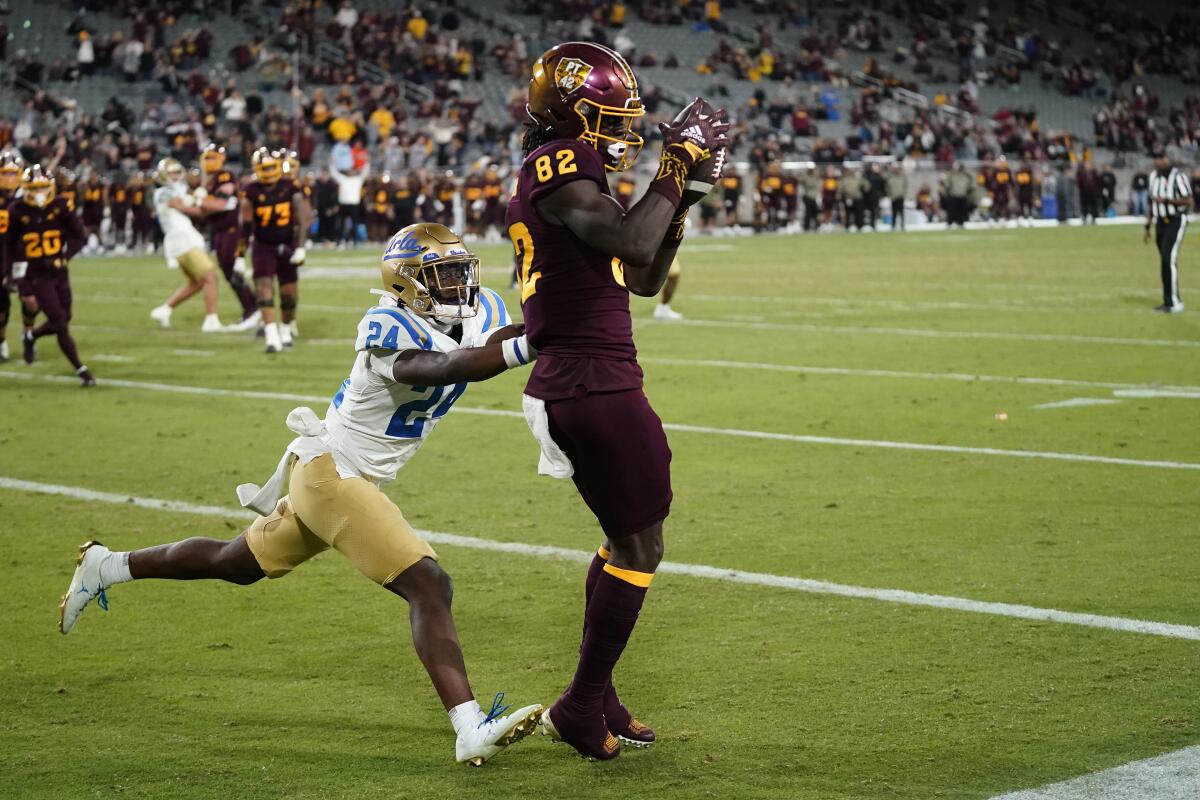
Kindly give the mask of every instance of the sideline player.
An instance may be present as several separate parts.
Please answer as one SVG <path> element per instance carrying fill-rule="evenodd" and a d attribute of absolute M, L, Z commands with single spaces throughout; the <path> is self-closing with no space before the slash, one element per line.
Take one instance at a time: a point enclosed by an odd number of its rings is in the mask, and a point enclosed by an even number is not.
<path fill-rule="evenodd" d="M 173 310 L 181 303 L 201 291 L 206 311 L 200 332 L 207 333 L 222 332 L 224 329 L 217 315 L 217 277 L 212 260 L 205 248 L 205 241 L 191 220 L 202 218 L 204 211 L 195 205 L 188 185 L 187 172 L 180 162 L 172 158 L 166 158 L 159 161 L 153 177 L 159 185 L 152 194 L 155 211 L 164 236 L 164 254 L 170 266 L 178 265 L 188 281 L 168 298 L 164 304 L 153 309 L 149 315 L 164 328 L 169 328 Z M 232 199 L 232 207 L 236 207 L 237 199 Z"/>
<path fill-rule="evenodd" d="M 0 363 L 8 362 L 10 356 L 7 338 L 7 326 L 11 312 L 12 300 L 9 292 L 16 289 L 16 281 L 12 278 L 7 256 L 6 238 L 10 225 L 10 209 L 16 202 L 16 191 L 19 186 L 23 162 L 19 154 L 14 151 L 6 150 L 0 153 Z"/>
<path fill-rule="evenodd" d="M 610 193 L 605 172 L 630 169 L 644 143 L 631 124 L 645 113 L 632 69 L 618 53 L 594 43 L 570 42 L 552 48 L 535 61 L 529 86 L 523 162 L 506 215 L 520 271 L 520 290 L 529 339 L 540 355 L 524 392 L 525 417 L 543 450 L 539 473 L 571 478 L 607 537 L 591 563 L 585 585 L 584 631 L 576 674 L 564 693 L 542 718 L 544 732 L 573 746 L 584 757 L 608 760 L 619 755 L 622 742 L 642 747 L 654 741 L 654 732 L 634 719 L 612 686 L 612 672 L 634 628 L 643 600 L 663 553 L 662 524 L 670 508 L 669 447 L 660 421 L 645 398 L 633 337 L 628 292 L 651 298 L 662 288 L 682 237 L 688 208 L 710 191 L 719 177 L 711 172 L 710 151 L 727 146 L 725 115 L 696 99 L 672 123 L 660 125 L 664 145 L 659 168 L 643 197 L 626 213 Z"/>
<path fill-rule="evenodd" d="M 285 153 L 261 147 L 252 156 L 253 178 L 245 187 L 241 213 L 243 241 L 252 240 L 251 260 L 259 309 L 261 313 L 267 353 L 276 353 L 293 344 L 292 325 L 298 301 L 298 268 L 305 260 L 305 238 L 308 227 L 307 206 L 300 188 L 284 175 Z M 279 283 L 281 324 L 276 322 L 274 296 L 275 281 Z"/>
<path fill-rule="evenodd" d="M 238 193 L 237 179 L 225 166 L 226 152 L 224 147 L 211 142 L 201 151 L 200 160 L 204 197 L 200 205 L 209 229 L 211 249 L 218 266 L 241 305 L 241 321 L 228 327 L 234 331 L 251 330 L 257 328 L 260 318 L 254 293 L 246 280 L 245 259 L 239 250 L 240 230 L 240 219 L 237 201 Z"/>
<path fill-rule="evenodd" d="M 10 207 L 9 230 L 6 239 L 6 262 L 11 264 L 13 277 L 25 281 L 40 310 L 47 316 L 47 322 L 23 334 L 25 362 L 32 363 L 35 359 L 36 339 L 54 333 L 64 355 L 72 365 L 85 388 L 95 386 L 96 380 L 80 359 L 68 326 L 72 316 L 72 297 L 67 263 L 85 246 L 87 236 L 79 219 L 63 198 L 55 198 L 55 178 L 38 163 L 25 169 L 21 179 L 21 198 Z"/>
<path fill-rule="evenodd" d="M 330 546 L 340 551 L 368 578 L 408 601 L 414 646 L 457 732 L 456 760 L 477 765 L 534 731 L 543 707 L 531 704 L 505 717 L 500 694 L 486 715 L 473 697 L 451 611 L 452 585 L 431 547 L 417 536 L 398 508 L 378 487 L 395 478 L 471 382 L 485 380 L 534 359 L 521 325 L 513 325 L 498 294 L 479 285 L 478 259 L 451 230 L 436 224 L 416 224 L 394 234 L 382 258 L 382 299 L 358 324 L 355 361 L 321 422 L 309 408 L 295 408 L 287 418 L 288 428 L 301 435 L 290 444 L 272 479 L 262 488 L 247 484 L 238 487 L 239 499 L 262 515 L 233 541 L 199 538 L 128 552 L 112 552 L 96 541 L 82 545 L 78 566 L 60 608 L 60 631 L 69 633 L 92 598 L 107 608 L 107 588 L 133 579 L 218 579 L 241 585 L 282 576 Z M 289 495 L 277 496 L 290 473 Z"/>

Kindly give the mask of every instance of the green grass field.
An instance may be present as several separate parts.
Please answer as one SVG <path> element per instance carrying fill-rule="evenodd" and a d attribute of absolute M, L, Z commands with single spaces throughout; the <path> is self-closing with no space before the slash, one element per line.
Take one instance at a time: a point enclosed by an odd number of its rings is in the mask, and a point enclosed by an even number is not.
<path fill-rule="evenodd" d="M 659 731 L 659 745 L 597 766 L 537 736 L 476 770 L 454 765 L 452 731 L 411 648 L 404 604 L 367 582 L 335 553 L 324 554 L 286 579 L 254 585 L 135 583 L 112 589 L 108 614 L 90 607 L 70 638 L 56 632 L 57 604 L 72 571 L 76 545 L 93 536 L 120 550 L 196 535 L 234 536 L 242 528 L 233 486 L 267 478 L 290 436 L 282 420 L 297 401 L 253 392 L 312 396 L 318 414 L 349 370 L 357 316 L 370 305 L 375 252 L 314 252 L 301 285 L 302 337 L 294 351 L 268 358 L 246 335 L 201 335 L 199 300 L 183 305 L 170 332 L 156 329 L 147 314 L 180 280 L 157 258 L 79 260 L 72 268 L 77 343 L 102 385 L 81 392 L 52 339 L 41 340 L 39 363 L 0 365 L 0 569 L 5 605 L 0 621 L 0 797 L 372 798 L 539 797 L 988 798 L 1200 743 L 1200 640 L 663 573 L 655 583 L 616 682 L 637 715 Z M 633 304 L 650 398 L 665 422 L 704 430 L 670 430 L 676 500 L 667 530 L 668 561 L 1185 626 L 1200 626 L 1197 504 L 1200 499 L 1200 312 L 1159 316 L 1157 265 L 1136 227 L 1090 229 L 690 240 L 678 307 L 690 324 L 651 323 L 649 300 Z M 521 419 L 469 410 L 519 410 L 524 375 L 510 373 L 471 389 L 388 491 L 417 528 L 584 551 L 600 543 L 597 527 L 569 483 L 536 477 L 536 447 Z M 578 646 L 584 568 L 581 563 L 439 544 L 457 588 L 455 608 L 474 685 L 483 702 L 500 688 L 518 702 L 551 702 L 569 679 Z M 221 516 L 15 489 L 14 480 L 230 509 Z M 484 246 L 485 276 L 516 312 L 505 247 Z M 1183 298 L 1192 303 L 1198 255 L 1184 243 Z M 1010 451 L 1107 457 L 1120 461 L 1015 456 Z M 227 389 L 227 394 L 181 393 L 177 386 Z M 233 295 L 222 289 L 223 318 L 234 317 Z M 1116 402 L 1036 408 L 1079 398 Z M 917 450 L 892 443 L 966 447 Z"/>

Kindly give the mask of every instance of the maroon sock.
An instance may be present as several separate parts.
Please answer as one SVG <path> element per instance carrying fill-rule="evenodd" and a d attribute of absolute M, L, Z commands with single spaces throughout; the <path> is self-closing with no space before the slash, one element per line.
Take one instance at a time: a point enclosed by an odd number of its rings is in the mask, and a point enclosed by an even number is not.
<path fill-rule="evenodd" d="M 57 335 L 58 344 L 66 357 L 75 368 L 77 370 L 82 367 L 82 363 L 79 359 L 75 343 L 73 339 L 65 329 L 59 331 Z"/>
<path fill-rule="evenodd" d="M 602 545 L 590 561 L 585 581 L 585 612 L 583 628 L 583 636 L 586 637 L 587 627 L 587 608 L 590 603 L 595 587 L 610 554 Z"/>
<path fill-rule="evenodd" d="M 634 629 L 652 575 L 619 569 L 606 565 L 598 577 L 585 613 L 586 631 L 580 650 L 580 659 L 574 678 L 563 699 L 583 713 L 599 711 L 615 665 L 619 659 Z"/>
<path fill-rule="evenodd" d="M 633 719 L 632 715 L 622 704 L 615 690 L 610 676 L 604 695 L 603 707 L 606 720 L 610 728 L 614 730 L 626 728 Z M 610 554 L 602 545 L 590 562 L 585 583 L 585 613 L 583 631 L 584 638 L 587 632 L 587 607 L 591 600 L 595 587 Z"/>

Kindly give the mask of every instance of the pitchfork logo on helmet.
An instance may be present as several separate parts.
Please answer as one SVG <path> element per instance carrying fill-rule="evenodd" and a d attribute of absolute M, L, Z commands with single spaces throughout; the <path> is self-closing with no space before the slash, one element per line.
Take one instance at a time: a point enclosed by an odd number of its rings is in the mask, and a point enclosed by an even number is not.
<path fill-rule="evenodd" d="M 568 42 L 550 49 L 535 62 L 529 87 L 527 112 L 535 123 L 560 138 L 580 139 L 591 144 L 603 154 L 607 170 L 623 171 L 632 167 L 645 141 L 632 130 L 632 122 L 646 114 L 640 98 L 637 81 L 630 66 L 619 53 L 598 44 L 585 42 Z"/>
<path fill-rule="evenodd" d="M 393 235 L 382 257 L 381 274 L 385 292 L 419 315 L 443 322 L 454 322 L 475 316 L 478 306 L 479 260 L 453 231 L 443 225 L 432 223 L 418 223 L 404 228 Z"/>

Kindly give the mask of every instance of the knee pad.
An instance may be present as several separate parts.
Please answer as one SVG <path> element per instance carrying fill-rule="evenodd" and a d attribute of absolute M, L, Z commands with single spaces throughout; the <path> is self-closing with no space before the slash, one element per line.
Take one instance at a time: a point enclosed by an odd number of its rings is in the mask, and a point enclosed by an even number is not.
<path fill-rule="evenodd" d="M 38 314 L 38 310 L 35 305 L 32 309 L 28 304 L 22 303 L 22 317 L 23 323 L 27 326 L 32 326 L 36 320 Z"/>
<path fill-rule="evenodd" d="M 283 311 L 294 311 L 298 304 L 298 298 L 294 296 L 290 296 L 281 294 L 280 301 L 280 309 Z"/>
<path fill-rule="evenodd" d="M 274 307 L 274 298 L 273 295 L 265 298 L 261 296 L 257 298 L 257 306 L 261 309 L 268 309 Z"/>

